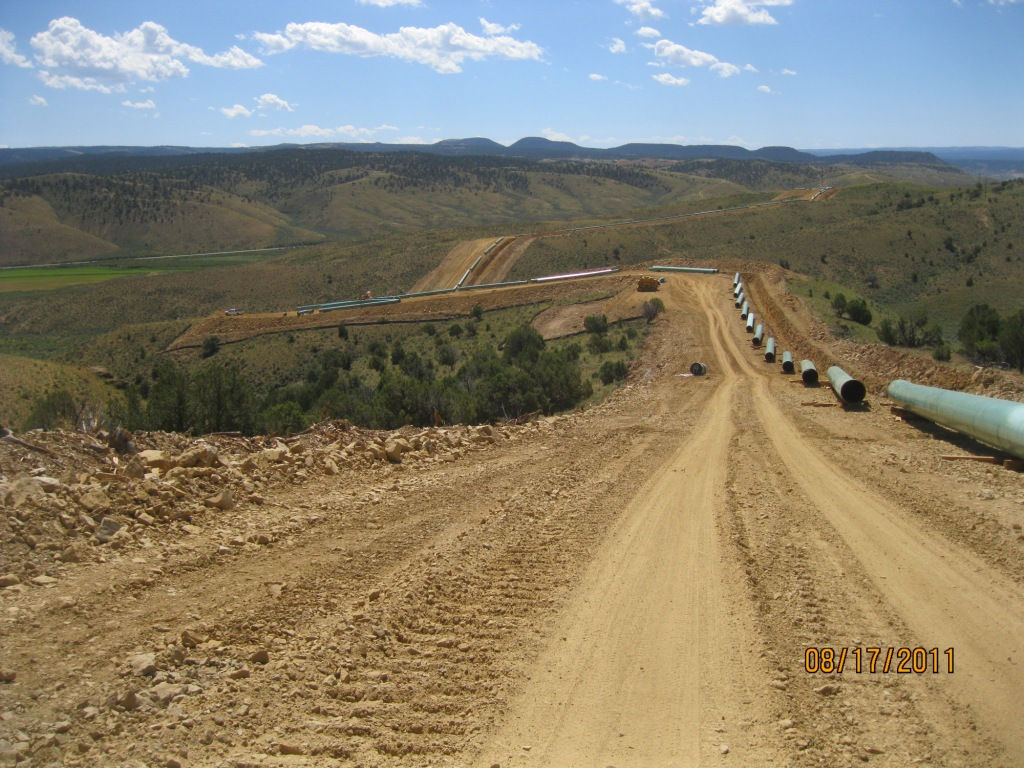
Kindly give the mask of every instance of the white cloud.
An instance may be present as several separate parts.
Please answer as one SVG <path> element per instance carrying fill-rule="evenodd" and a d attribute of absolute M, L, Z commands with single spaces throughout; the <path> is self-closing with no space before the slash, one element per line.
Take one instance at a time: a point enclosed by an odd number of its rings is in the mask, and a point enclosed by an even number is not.
<path fill-rule="evenodd" d="M 776 93 L 770 86 L 766 85 L 761 85 L 756 88 L 760 92 L 768 94 L 772 94 Z"/>
<path fill-rule="evenodd" d="M 431 143 L 419 136 L 406 136 L 397 139 L 394 143 L 403 144 L 423 145 L 426 144 Z"/>
<path fill-rule="evenodd" d="M 1022 2 L 1022 0 L 988 0 L 990 5 L 995 5 L 999 6 L 1015 4 Z"/>
<path fill-rule="evenodd" d="M 520 24 L 513 24 L 506 26 L 499 24 L 490 22 L 481 16 L 479 19 L 483 32 L 489 36 L 501 35 L 516 31 L 520 29 Z"/>
<path fill-rule="evenodd" d="M 699 25 L 760 24 L 773 25 L 778 23 L 764 7 L 790 6 L 793 0 L 715 0 L 712 4 L 705 6 L 702 10 Z"/>
<path fill-rule="evenodd" d="M 754 73 L 758 73 L 759 71 L 754 65 L 747 63 L 743 68 L 744 71 Z"/>
<path fill-rule="evenodd" d="M 31 62 L 24 56 L 16 52 L 15 35 L 6 29 L 0 28 L 0 62 L 24 68 L 32 68 Z"/>
<path fill-rule="evenodd" d="M 49 102 L 43 97 L 38 95 L 34 95 L 28 99 L 28 103 L 33 106 L 42 107 L 47 107 Z"/>
<path fill-rule="evenodd" d="M 236 104 L 231 107 L 220 108 L 220 112 L 230 119 L 233 119 L 237 117 L 250 117 L 254 112 L 240 104 Z"/>
<path fill-rule="evenodd" d="M 257 105 L 257 109 L 262 110 L 275 110 L 294 111 L 293 107 L 287 101 L 272 93 L 265 93 L 255 99 Z"/>
<path fill-rule="evenodd" d="M 63 17 L 51 21 L 48 28 L 32 37 L 31 43 L 42 71 L 39 76 L 49 87 L 62 88 L 69 87 L 106 92 L 123 89 L 127 84 L 138 81 L 158 81 L 176 77 L 186 77 L 190 71 L 185 61 L 210 67 L 239 69 L 263 66 L 260 60 L 235 46 L 224 52 L 212 55 L 206 53 L 200 48 L 173 40 L 163 26 L 151 21 L 144 22 L 135 29 L 109 37 L 85 27 L 75 18 Z"/>
<path fill-rule="evenodd" d="M 544 128 L 541 133 L 546 138 L 552 141 L 568 142 L 575 143 L 573 138 L 566 133 L 554 130 L 550 128 Z"/>
<path fill-rule="evenodd" d="M 684 77 L 677 77 L 667 73 L 656 74 L 651 77 L 656 81 L 667 86 L 684 86 L 689 84 L 690 80 Z"/>
<path fill-rule="evenodd" d="M 362 5 L 370 5 L 383 8 L 405 5 L 406 6 L 418 6 L 422 5 L 422 0 L 357 0 L 358 3 Z"/>
<path fill-rule="evenodd" d="M 790 76 L 796 76 L 797 72 L 791 69 L 785 68 L 781 71 L 782 76 L 783 75 Z"/>
<path fill-rule="evenodd" d="M 609 52 L 614 54 L 625 53 L 627 49 L 624 41 L 619 38 L 612 38 L 612 40 L 608 47 Z"/>
<path fill-rule="evenodd" d="M 289 23 L 283 32 L 271 33 L 256 33 L 252 36 L 262 43 L 267 53 L 280 53 L 301 46 L 319 51 L 364 57 L 385 56 L 427 65 L 439 73 L 450 74 L 461 72 L 464 60 L 480 61 L 494 56 L 515 60 L 540 60 L 543 51 L 541 47 L 529 41 L 522 41 L 506 36 L 479 37 L 451 22 L 432 28 L 403 27 L 396 33 L 380 35 L 360 27 L 343 23 L 308 22 L 304 23 Z"/>
<path fill-rule="evenodd" d="M 602 81 L 607 80 L 607 77 L 604 75 L 596 73 L 592 73 L 588 75 L 590 80 L 595 81 Z"/>
<path fill-rule="evenodd" d="M 661 36 L 660 31 L 654 28 L 647 26 L 642 26 L 634 33 L 638 36 L 652 38 Z"/>
<path fill-rule="evenodd" d="M 706 67 L 716 72 L 722 77 L 729 77 L 739 73 L 740 69 L 736 65 L 721 61 L 712 54 L 705 52 L 687 48 L 686 46 L 664 39 L 658 41 L 653 47 L 655 55 L 661 62 L 679 66 Z"/>
<path fill-rule="evenodd" d="M 648 0 L 614 0 L 617 4 L 625 6 L 630 13 L 639 17 L 646 18 L 660 18 L 665 16 L 664 12 L 656 7 Z"/>
<path fill-rule="evenodd" d="M 122 106 L 134 109 L 147 110 L 157 109 L 153 99 L 148 99 L 144 101 L 132 102 L 129 100 L 125 100 L 121 102 Z"/>

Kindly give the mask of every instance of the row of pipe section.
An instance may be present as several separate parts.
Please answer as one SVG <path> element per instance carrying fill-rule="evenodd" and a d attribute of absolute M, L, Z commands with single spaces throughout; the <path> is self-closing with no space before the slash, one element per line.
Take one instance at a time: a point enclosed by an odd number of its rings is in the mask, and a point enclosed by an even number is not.
<path fill-rule="evenodd" d="M 736 304 L 741 310 L 741 317 L 745 322 L 746 331 L 753 334 L 752 343 L 755 348 L 760 347 L 764 332 L 763 324 L 758 323 L 743 292 L 741 276 L 739 272 L 734 274 L 733 284 L 733 294 L 737 297 Z M 801 378 L 804 384 L 808 386 L 817 385 L 819 380 L 818 372 L 813 362 L 808 359 L 803 359 L 800 365 Z M 777 354 L 777 344 L 773 336 L 766 340 L 764 356 L 766 362 L 774 364 Z M 795 366 L 792 353 L 787 350 L 782 353 L 781 364 L 782 372 L 790 374 L 795 373 Z M 848 386 L 846 391 L 851 398 L 855 393 L 853 386 Z"/>

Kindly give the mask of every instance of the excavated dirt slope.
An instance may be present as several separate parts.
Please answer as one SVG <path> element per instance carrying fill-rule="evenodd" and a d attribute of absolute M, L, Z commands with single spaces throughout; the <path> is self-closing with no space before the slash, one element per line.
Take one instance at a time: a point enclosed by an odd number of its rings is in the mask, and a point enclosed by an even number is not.
<path fill-rule="evenodd" d="M 61 433 L 21 435 L 33 447 L 0 442 L 2 518 L 0 558 L 0 761 L 31 766 L 768 766 L 1018 766 L 1024 763 L 1024 535 L 1024 487 L 1019 473 L 989 464 L 941 460 L 961 448 L 893 415 L 874 393 L 861 411 L 838 408 L 828 389 L 805 389 L 752 349 L 732 304 L 728 276 L 671 276 L 659 296 L 667 305 L 625 387 L 600 406 L 565 416 L 497 428 L 441 428 L 378 435 L 335 422 L 288 441 L 137 434 L 139 456 L 129 459 L 86 437 Z M 923 673 L 897 673 L 900 648 L 938 649 Z M 848 649 L 843 673 L 806 672 L 807 651 L 819 667 L 823 648 Z M 694 359 L 708 363 L 707 377 L 681 377 Z M 825 342 L 807 337 L 787 339 L 779 327 L 780 348 Z M 882 648 L 872 673 L 866 648 Z"/>

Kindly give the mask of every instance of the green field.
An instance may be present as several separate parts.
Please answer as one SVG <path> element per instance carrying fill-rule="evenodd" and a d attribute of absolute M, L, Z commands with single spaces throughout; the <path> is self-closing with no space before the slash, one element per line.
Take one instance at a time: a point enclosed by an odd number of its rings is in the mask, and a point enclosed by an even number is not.
<path fill-rule="evenodd" d="M 66 266 L 57 265 L 51 266 L 13 268 L 0 270 L 0 293 L 28 293 L 55 290 L 72 286 L 93 284 L 124 277 L 142 277 L 192 272 L 205 269 L 251 264 L 281 254 L 280 250 L 267 251 L 252 251 L 219 255 L 199 255 L 111 260 L 107 263 Z"/>

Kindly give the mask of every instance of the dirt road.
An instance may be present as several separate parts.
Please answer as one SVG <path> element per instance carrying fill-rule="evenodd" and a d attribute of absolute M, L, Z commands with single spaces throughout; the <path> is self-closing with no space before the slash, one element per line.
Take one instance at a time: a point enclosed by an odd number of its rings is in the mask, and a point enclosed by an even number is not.
<path fill-rule="evenodd" d="M 80 562 L 54 565 L 51 583 L 4 590 L 0 666 L 17 677 L 0 688 L 0 753 L 27 765 L 268 766 L 619 766 L 765 765 L 1014 766 L 1024 764 L 1024 568 L 1021 557 L 1024 496 L 1020 475 L 988 465 L 941 462 L 949 445 L 895 419 L 876 401 L 862 411 L 842 411 L 826 388 L 805 390 L 752 350 L 730 299 L 728 277 L 672 275 L 659 295 L 667 305 L 627 386 L 597 408 L 515 429 L 440 461 L 345 468 L 337 475 L 277 486 L 229 513 L 213 512 Z M 937 648 L 937 673 L 855 672 L 849 657 L 842 675 L 805 672 L 806 651 L 823 648 Z M 695 359 L 709 364 L 708 377 L 680 377 Z"/>

